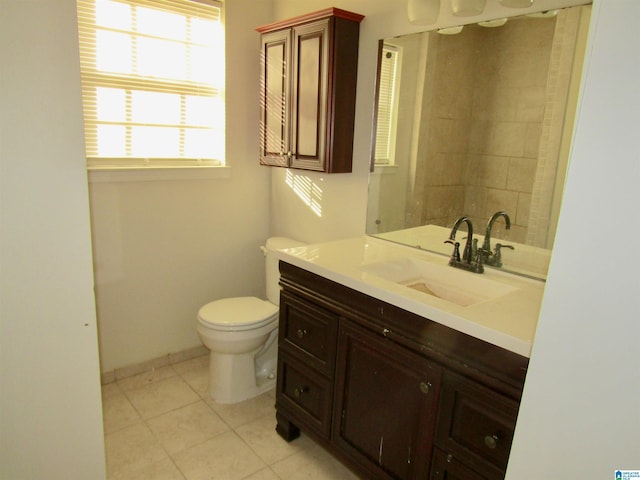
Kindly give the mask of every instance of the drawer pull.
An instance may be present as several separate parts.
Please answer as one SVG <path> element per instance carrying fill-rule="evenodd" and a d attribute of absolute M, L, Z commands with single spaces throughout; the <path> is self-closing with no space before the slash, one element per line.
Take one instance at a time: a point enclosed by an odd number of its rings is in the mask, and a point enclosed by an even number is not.
<path fill-rule="evenodd" d="M 496 435 L 488 435 L 484 437 L 484 442 L 486 446 L 490 449 L 495 449 L 497 446 L 498 436 Z"/>
<path fill-rule="evenodd" d="M 308 392 L 308 388 L 303 386 L 304 387 L 299 387 L 294 389 L 294 395 L 296 398 L 300 398 L 303 394 L 303 393 Z"/>
<path fill-rule="evenodd" d="M 308 332 L 304 329 L 298 329 L 296 333 L 296 334 L 299 339 L 301 339 L 305 336 L 306 336 Z"/>
<path fill-rule="evenodd" d="M 420 382 L 419 387 L 420 391 L 424 394 L 428 394 L 430 391 L 431 386 L 432 386 L 430 382 L 426 382 L 422 381 L 424 382 Z"/>

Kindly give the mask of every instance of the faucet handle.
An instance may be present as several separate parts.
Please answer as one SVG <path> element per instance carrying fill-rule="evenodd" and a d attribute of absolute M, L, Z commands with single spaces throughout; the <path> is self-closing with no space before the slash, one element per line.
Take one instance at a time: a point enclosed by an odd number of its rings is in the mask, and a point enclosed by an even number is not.
<path fill-rule="evenodd" d="M 460 253 L 459 249 L 460 243 L 456 241 L 449 239 L 444 241 L 444 243 L 448 243 L 454 245 L 454 250 L 451 256 L 451 261 L 453 261 L 460 262 L 461 258 L 460 257 Z"/>
<path fill-rule="evenodd" d="M 500 252 L 501 248 L 507 248 L 513 250 L 515 250 L 515 247 L 511 245 L 502 244 L 500 243 L 496 243 L 495 248 L 495 254 L 497 254 Z"/>
<path fill-rule="evenodd" d="M 500 243 L 496 243 L 495 248 L 495 252 L 491 255 L 493 255 L 492 261 L 492 265 L 497 267 L 501 267 L 502 265 L 501 249 L 503 248 L 507 248 L 515 251 L 515 247 L 511 245 L 505 245 Z"/>

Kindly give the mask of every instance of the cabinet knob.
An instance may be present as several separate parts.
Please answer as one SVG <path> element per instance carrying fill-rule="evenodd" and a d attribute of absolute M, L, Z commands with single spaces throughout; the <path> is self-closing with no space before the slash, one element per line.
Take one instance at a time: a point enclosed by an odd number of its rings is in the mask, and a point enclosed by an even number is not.
<path fill-rule="evenodd" d="M 300 339 L 302 339 L 308 332 L 304 329 L 298 329 L 296 333 L 297 337 Z"/>
<path fill-rule="evenodd" d="M 490 449 L 495 449 L 497 446 L 498 436 L 494 434 L 495 435 L 488 435 L 484 437 L 484 442 L 486 446 Z"/>
<path fill-rule="evenodd" d="M 419 387 L 420 391 L 424 394 L 428 394 L 432 385 L 430 382 L 426 382 L 422 381 L 424 382 L 420 382 Z"/>
<path fill-rule="evenodd" d="M 300 398 L 303 394 L 304 393 L 308 391 L 308 388 L 303 386 L 304 387 L 298 387 L 294 389 L 294 395 L 296 398 Z"/>

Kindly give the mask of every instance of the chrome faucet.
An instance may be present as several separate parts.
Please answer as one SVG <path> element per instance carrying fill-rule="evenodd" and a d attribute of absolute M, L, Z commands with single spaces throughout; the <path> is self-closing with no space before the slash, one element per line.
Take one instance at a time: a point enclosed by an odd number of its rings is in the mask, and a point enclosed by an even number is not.
<path fill-rule="evenodd" d="M 477 273 L 483 273 L 484 270 L 482 262 L 484 257 L 480 248 L 474 260 L 473 255 L 473 227 L 471 219 L 467 216 L 462 216 L 456 220 L 452 228 L 449 239 L 444 242 L 454 244 L 454 251 L 449 261 L 449 265 L 458 268 L 460 268 Z M 461 258 L 460 259 L 459 247 L 460 243 L 455 241 L 455 237 L 459 227 L 463 223 L 467 223 L 467 235 L 465 247 Z"/>
<path fill-rule="evenodd" d="M 498 267 L 502 266 L 501 255 L 501 248 L 508 248 L 514 250 L 514 246 L 497 243 L 493 253 L 491 247 L 491 236 L 493 225 L 498 218 L 502 216 L 505 220 L 507 230 L 511 229 L 511 223 L 509 215 L 503 211 L 498 211 L 491 216 L 487 224 L 486 231 L 482 248 L 482 256 L 483 254 L 485 264 Z"/>

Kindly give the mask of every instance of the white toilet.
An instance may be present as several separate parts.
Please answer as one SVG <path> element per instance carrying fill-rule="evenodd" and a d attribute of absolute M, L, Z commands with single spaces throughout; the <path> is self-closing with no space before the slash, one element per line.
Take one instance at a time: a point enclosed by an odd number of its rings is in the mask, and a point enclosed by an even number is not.
<path fill-rule="evenodd" d="M 267 240 L 266 247 L 262 247 L 266 262 L 266 285 L 267 301 L 254 297 L 237 297 L 221 299 L 204 305 L 198 312 L 197 330 L 204 345 L 210 349 L 209 376 L 209 395 L 218 403 L 236 403 L 253 397 L 274 387 L 276 378 L 279 299 L 279 279 L 278 258 L 273 254 L 275 250 L 304 245 L 294 240 L 282 237 L 274 237 Z"/>

